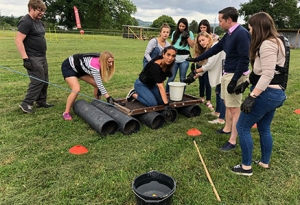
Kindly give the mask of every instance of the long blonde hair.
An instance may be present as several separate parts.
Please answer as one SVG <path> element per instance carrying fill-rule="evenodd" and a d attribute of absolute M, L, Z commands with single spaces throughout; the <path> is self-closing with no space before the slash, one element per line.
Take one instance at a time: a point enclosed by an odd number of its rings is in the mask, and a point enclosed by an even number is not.
<path fill-rule="evenodd" d="M 107 51 L 103 51 L 105 52 L 101 52 L 99 59 L 100 65 L 100 72 L 102 80 L 105 82 L 109 81 L 113 75 L 115 71 L 115 65 L 113 61 L 111 68 L 108 64 L 108 59 L 111 58 L 115 59 L 114 58 L 114 56 L 111 52 Z"/>
<path fill-rule="evenodd" d="M 213 44 L 213 40 L 211 35 L 208 33 L 204 31 L 200 32 L 197 36 L 196 41 L 194 45 L 194 56 L 198 56 L 205 52 L 207 50 L 211 48 Z M 209 39 L 209 42 L 206 48 L 203 48 L 198 41 L 198 40 L 200 36 L 203 36 Z M 206 59 L 202 61 L 200 61 L 200 64 L 205 64 L 207 61 L 207 59 Z"/>

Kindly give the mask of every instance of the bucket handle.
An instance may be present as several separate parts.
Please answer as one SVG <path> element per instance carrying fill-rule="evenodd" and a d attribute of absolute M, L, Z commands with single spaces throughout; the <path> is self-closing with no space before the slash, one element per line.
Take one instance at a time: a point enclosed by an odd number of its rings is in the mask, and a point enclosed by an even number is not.
<path fill-rule="evenodd" d="M 154 178 L 159 178 L 159 177 L 161 173 L 160 172 L 156 170 L 151 170 L 153 171 L 149 171 L 148 174 L 150 176 Z"/>

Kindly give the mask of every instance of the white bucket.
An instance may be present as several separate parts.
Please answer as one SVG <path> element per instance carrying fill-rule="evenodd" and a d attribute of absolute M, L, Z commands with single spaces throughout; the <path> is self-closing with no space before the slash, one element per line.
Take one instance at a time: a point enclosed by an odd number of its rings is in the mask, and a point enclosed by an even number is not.
<path fill-rule="evenodd" d="M 186 83 L 178 82 L 170 82 L 168 83 L 169 87 L 170 95 L 170 100 L 175 101 L 181 101 L 183 96 L 185 85 L 186 87 Z"/>

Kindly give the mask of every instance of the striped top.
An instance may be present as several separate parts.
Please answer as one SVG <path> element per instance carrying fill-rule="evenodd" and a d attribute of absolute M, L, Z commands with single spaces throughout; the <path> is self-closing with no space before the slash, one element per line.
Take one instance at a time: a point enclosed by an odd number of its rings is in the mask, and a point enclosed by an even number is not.
<path fill-rule="evenodd" d="M 80 58 L 80 64 L 83 71 L 87 74 L 91 75 L 94 79 L 98 88 L 101 92 L 102 95 L 108 94 L 102 82 L 102 79 L 100 73 L 101 65 L 100 67 L 99 57 L 83 57 L 84 63 L 84 65 Z M 69 59 L 70 64 L 73 70 L 77 73 L 78 73 L 77 69 L 76 69 L 74 64 L 74 60 L 73 56 L 70 56 Z"/>

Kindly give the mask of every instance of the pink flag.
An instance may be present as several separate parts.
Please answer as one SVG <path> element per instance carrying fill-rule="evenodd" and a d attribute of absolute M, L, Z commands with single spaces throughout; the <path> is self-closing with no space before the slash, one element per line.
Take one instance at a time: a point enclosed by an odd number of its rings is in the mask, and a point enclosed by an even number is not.
<path fill-rule="evenodd" d="M 80 19 L 79 15 L 78 10 L 75 5 L 74 8 L 74 12 L 76 21 L 76 25 L 79 30 L 81 27 Z"/>

